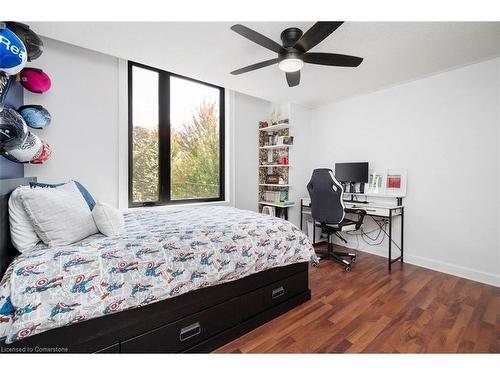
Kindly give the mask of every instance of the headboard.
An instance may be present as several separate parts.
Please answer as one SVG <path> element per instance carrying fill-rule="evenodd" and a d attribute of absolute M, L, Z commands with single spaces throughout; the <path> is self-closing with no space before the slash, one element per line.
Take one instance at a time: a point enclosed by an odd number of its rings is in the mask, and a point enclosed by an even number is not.
<path fill-rule="evenodd" d="M 0 179 L 0 278 L 1 278 L 11 262 L 18 253 L 12 244 L 10 236 L 9 216 L 8 209 L 8 202 L 11 192 L 20 186 L 27 185 L 31 182 L 36 181 L 36 177 L 31 177 L 27 178 L 5 179 Z"/>

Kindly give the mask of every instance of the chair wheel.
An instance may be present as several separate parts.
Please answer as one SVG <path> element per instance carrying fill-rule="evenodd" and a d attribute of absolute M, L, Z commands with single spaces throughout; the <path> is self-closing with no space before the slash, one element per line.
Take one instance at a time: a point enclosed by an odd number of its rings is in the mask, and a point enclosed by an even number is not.
<path fill-rule="evenodd" d="M 312 266 L 315 268 L 318 268 L 319 267 L 319 263 L 315 262 L 313 264 L 312 262 Z"/>
<path fill-rule="evenodd" d="M 345 272 L 350 272 L 351 270 L 351 268 L 349 267 L 345 267 Z"/>
<path fill-rule="evenodd" d="M 356 262 L 356 257 L 352 257 L 351 260 L 351 262 Z"/>

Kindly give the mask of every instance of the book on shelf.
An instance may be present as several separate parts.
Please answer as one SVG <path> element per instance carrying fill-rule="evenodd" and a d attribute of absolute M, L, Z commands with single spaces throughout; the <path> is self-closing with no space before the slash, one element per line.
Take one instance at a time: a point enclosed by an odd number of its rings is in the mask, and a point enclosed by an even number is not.
<path fill-rule="evenodd" d="M 266 204 L 273 205 L 274 205 L 282 207 L 290 207 L 296 204 L 295 203 L 294 201 L 290 201 L 286 200 L 288 201 L 264 201 L 260 203 L 264 205 Z"/>
<path fill-rule="evenodd" d="M 293 201 L 288 200 L 286 201 L 280 201 L 274 203 L 279 204 L 280 204 L 284 206 L 292 206 L 296 203 Z"/>

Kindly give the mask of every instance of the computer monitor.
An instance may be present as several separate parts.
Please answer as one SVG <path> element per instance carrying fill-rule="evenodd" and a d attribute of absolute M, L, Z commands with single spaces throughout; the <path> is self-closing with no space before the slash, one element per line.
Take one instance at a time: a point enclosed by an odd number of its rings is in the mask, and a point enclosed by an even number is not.
<path fill-rule="evenodd" d="M 350 163 L 335 163 L 335 176 L 338 181 L 346 183 L 367 183 L 369 177 L 368 166 L 368 162 L 354 162 Z"/>

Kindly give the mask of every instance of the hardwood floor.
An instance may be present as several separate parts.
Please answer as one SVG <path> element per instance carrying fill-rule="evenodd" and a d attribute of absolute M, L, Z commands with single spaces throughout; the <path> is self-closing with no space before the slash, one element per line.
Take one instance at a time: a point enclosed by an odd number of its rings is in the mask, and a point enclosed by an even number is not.
<path fill-rule="evenodd" d="M 487 285 L 407 264 L 395 264 L 392 273 L 388 273 L 385 258 L 359 252 L 357 262 L 350 273 L 345 273 L 341 266 L 331 261 L 324 261 L 319 268 L 310 268 L 310 287 L 313 299 L 304 304 L 218 349 L 217 353 L 422 353 L 452 353 L 459 352 L 500 353 L 500 289 Z"/>

